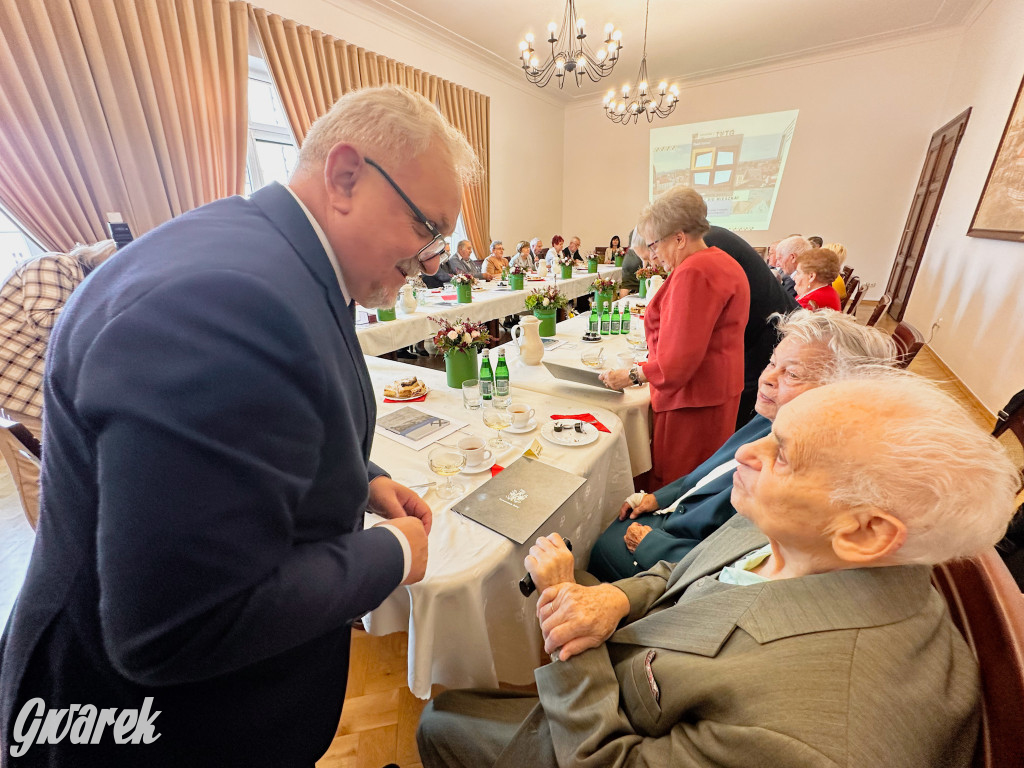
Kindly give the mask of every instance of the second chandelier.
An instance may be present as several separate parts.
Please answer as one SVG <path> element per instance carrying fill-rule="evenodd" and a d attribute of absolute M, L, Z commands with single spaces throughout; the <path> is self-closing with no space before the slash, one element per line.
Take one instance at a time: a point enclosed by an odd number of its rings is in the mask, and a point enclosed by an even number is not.
<path fill-rule="evenodd" d="M 529 81 L 541 87 L 548 85 L 552 78 L 556 78 L 558 87 L 562 88 L 569 75 L 575 76 L 577 86 L 582 83 L 584 76 L 595 82 L 610 75 L 619 58 L 619 53 L 622 47 L 622 32 L 609 23 L 604 27 L 605 40 L 595 51 L 587 41 L 584 19 L 577 17 L 574 0 L 567 0 L 563 21 L 556 37 L 556 22 L 549 23 L 547 42 L 550 46 L 550 52 L 542 62 L 533 47 L 535 37 L 529 32 L 519 44 L 522 67 Z"/>

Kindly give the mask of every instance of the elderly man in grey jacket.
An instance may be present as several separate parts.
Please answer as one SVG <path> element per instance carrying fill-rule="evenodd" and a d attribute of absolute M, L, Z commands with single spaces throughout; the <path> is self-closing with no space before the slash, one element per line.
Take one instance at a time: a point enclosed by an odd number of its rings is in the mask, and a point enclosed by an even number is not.
<path fill-rule="evenodd" d="M 552 663 L 536 670 L 538 697 L 496 692 L 449 691 L 436 699 L 425 712 L 417 735 L 424 766 L 702 766 L 901 767 L 970 765 L 978 728 L 979 679 L 976 663 L 929 579 L 932 564 L 978 552 L 998 542 L 1011 516 L 1018 477 L 1011 462 L 948 396 L 910 374 L 887 373 L 884 378 L 841 382 L 805 393 L 781 409 L 770 435 L 739 448 L 732 501 L 739 514 L 676 565 L 663 562 L 646 573 L 613 584 L 585 587 L 575 583 L 572 557 L 556 534 L 537 541 L 525 563 L 542 593 L 536 609 Z"/>

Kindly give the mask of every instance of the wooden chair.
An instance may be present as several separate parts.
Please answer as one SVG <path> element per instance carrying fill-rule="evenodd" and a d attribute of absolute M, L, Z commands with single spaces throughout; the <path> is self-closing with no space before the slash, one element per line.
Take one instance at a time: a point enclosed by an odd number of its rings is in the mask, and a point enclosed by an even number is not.
<path fill-rule="evenodd" d="M 844 266 L 841 271 L 841 275 L 845 284 L 849 282 L 851 276 L 854 270 L 852 266 Z"/>
<path fill-rule="evenodd" d="M 859 276 L 855 276 L 846 281 L 846 296 L 840 302 L 842 311 L 844 311 L 860 284 L 860 280 Z"/>
<path fill-rule="evenodd" d="M 18 491 L 24 512 L 31 526 L 35 528 L 38 520 L 39 510 L 39 467 L 41 455 L 40 441 L 22 424 L 0 417 L 0 452 L 6 462 Z"/>
<path fill-rule="evenodd" d="M 992 437 L 998 437 L 1009 429 L 1024 445 L 1024 390 L 1021 390 L 1010 399 L 1006 406 L 998 412 L 995 426 L 992 433 Z"/>
<path fill-rule="evenodd" d="M 602 261 L 604 260 L 605 254 L 608 248 L 607 246 L 599 246 L 594 248 L 594 252 L 599 256 Z"/>
<path fill-rule="evenodd" d="M 875 326 L 887 308 L 891 304 L 892 298 L 890 294 L 884 294 L 879 300 L 866 324 L 868 326 Z"/>
<path fill-rule="evenodd" d="M 897 367 L 904 369 L 908 367 L 925 342 L 923 335 L 912 325 L 905 321 L 901 321 L 896 327 L 891 337 L 897 348 Z"/>
<path fill-rule="evenodd" d="M 953 620 L 977 659 L 980 668 L 982 691 L 982 708 L 980 730 L 972 765 L 976 768 L 1024 768 L 1024 749 L 1021 744 L 1024 730 L 1024 597 L 994 549 L 976 558 L 940 564 L 933 568 L 932 582 L 946 599 Z"/>
<path fill-rule="evenodd" d="M 852 316 L 855 318 L 858 307 L 865 293 L 867 292 L 868 286 L 858 282 L 852 298 L 848 292 L 848 300 L 846 306 L 843 311 L 847 314 Z"/>

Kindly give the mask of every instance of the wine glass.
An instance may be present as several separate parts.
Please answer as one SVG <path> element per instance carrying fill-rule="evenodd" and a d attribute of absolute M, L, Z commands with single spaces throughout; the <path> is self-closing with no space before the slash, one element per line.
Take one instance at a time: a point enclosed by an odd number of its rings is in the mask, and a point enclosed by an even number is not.
<path fill-rule="evenodd" d="M 511 444 L 506 441 L 501 435 L 501 431 L 511 426 L 512 420 L 512 415 L 508 412 L 507 408 L 492 403 L 483 410 L 483 421 L 486 426 L 497 431 L 497 436 L 489 440 L 488 444 L 497 451 L 503 451 L 511 448 Z"/>
<path fill-rule="evenodd" d="M 445 446 L 437 446 L 428 453 L 428 463 L 431 470 L 436 474 L 448 480 L 434 490 L 441 499 L 452 499 L 457 497 L 465 491 L 465 486 L 453 482 L 452 477 L 460 473 L 467 463 L 467 455 L 457 448 Z"/>

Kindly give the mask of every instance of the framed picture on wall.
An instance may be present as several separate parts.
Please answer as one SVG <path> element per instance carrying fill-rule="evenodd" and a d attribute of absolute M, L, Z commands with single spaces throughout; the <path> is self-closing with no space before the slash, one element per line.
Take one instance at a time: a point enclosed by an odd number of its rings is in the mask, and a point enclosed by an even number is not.
<path fill-rule="evenodd" d="M 1024 101 L 1022 97 L 1024 86 L 1023 80 L 1017 94 L 968 232 L 968 236 L 1019 241 L 1024 241 Z"/>

